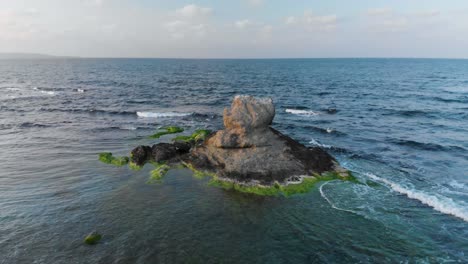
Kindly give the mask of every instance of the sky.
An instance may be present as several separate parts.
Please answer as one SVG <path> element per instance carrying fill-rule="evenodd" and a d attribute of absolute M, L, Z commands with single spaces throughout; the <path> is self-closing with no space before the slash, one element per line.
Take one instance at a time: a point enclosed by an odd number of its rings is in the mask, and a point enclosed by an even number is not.
<path fill-rule="evenodd" d="M 367 57 L 468 58 L 468 1 L 464 0 L 326 0 L 221 0 L 215 1 L 201 0 L 197 1 L 123 0 L 0 0 L 0 52 L 16 52 L 38 53 L 65 56 L 96 57 L 149 57 L 172 58 L 280 58 Z"/>

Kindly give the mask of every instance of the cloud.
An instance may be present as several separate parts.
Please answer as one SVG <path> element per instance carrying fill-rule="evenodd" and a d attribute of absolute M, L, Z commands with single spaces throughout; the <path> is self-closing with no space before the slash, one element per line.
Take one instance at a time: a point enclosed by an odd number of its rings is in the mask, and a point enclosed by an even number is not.
<path fill-rule="evenodd" d="M 371 8 L 367 10 L 367 15 L 374 16 L 378 16 L 389 15 L 393 13 L 393 9 L 386 7 L 382 8 Z"/>
<path fill-rule="evenodd" d="M 440 15 L 440 11 L 436 10 L 430 10 L 428 11 L 423 11 L 415 13 L 415 16 L 423 17 L 425 18 L 429 18 L 436 17 Z"/>
<path fill-rule="evenodd" d="M 187 5 L 177 10 L 176 11 L 177 14 L 187 18 L 195 18 L 204 17 L 212 14 L 212 10 L 211 8 L 203 7 L 198 6 L 194 4 L 189 4 L 191 5 Z"/>
<path fill-rule="evenodd" d="M 173 21 L 171 21 L 165 24 L 164 26 L 168 32 L 169 32 L 171 37 L 175 39 L 183 39 L 190 36 L 198 37 L 202 37 L 206 35 L 207 31 L 207 25 L 201 23 L 197 24 L 193 24 L 187 21 L 177 20 Z"/>
<path fill-rule="evenodd" d="M 253 22 L 247 19 L 243 19 L 245 20 L 240 20 L 235 22 L 234 25 L 239 29 L 244 29 L 254 24 L 253 23 Z"/>
<path fill-rule="evenodd" d="M 311 11 L 307 11 L 301 16 L 290 16 L 285 18 L 284 23 L 287 25 L 300 25 L 309 30 L 324 31 L 329 31 L 335 29 L 338 21 L 337 15 L 314 15 Z"/>
<path fill-rule="evenodd" d="M 164 23 L 163 27 L 169 32 L 170 36 L 175 39 L 182 39 L 190 37 L 194 37 L 199 38 L 204 37 L 208 32 L 209 25 L 208 24 L 208 19 L 212 13 L 212 8 L 207 7 L 203 7 L 191 4 L 176 10 L 175 11 L 168 22 Z"/>
<path fill-rule="evenodd" d="M 265 0 L 247 0 L 248 5 L 252 7 L 257 7 L 261 6 L 265 4 Z"/>
<path fill-rule="evenodd" d="M 297 18 L 293 16 L 290 16 L 285 19 L 285 24 L 290 25 L 296 24 L 298 21 L 298 19 Z"/>
<path fill-rule="evenodd" d="M 400 13 L 393 10 L 389 8 L 373 8 L 366 11 L 367 17 L 366 23 L 369 29 L 374 32 L 390 33 L 411 31 L 412 30 L 416 32 L 421 32 L 424 24 L 430 23 L 432 18 L 439 16 L 440 12 L 436 10 L 424 11 L 409 13 Z"/>
<path fill-rule="evenodd" d="M 91 6 L 95 6 L 99 7 L 103 6 L 106 0 L 86 0 L 84 1 L 85 5 Z"/>

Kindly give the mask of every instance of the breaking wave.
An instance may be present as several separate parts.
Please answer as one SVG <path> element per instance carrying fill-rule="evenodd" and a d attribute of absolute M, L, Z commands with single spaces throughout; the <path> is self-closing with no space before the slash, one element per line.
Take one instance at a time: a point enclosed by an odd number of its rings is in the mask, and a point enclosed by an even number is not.
<path fill-rule="evenodd" d="M 363 173 L 365 175 L 373 180 L 383 183 L 388 186 L 394 191 L 407 196 L 408 198 L 417 200 L 426 205 L 444 214 L 452 215 L 461 219 L 468 222 L 468 208 L 462 206 L 458 204 L 450 198 L 446 197 L 441 197 L 433 195 L 428 194 L 417 190 L 408 188 L 383 178 L 381 178 L 371 173 Z"/>
<path fill-rule="evenodd" d="M 153 118 L 170 117 L 180 117 L 189 116 L 193 114 L 194 113 L 188 113 L 170 112 L 138 112 L 136 113 L 138 117 L 149 118 Z"/>
<path fill-rule="evenodd" d="M 306 116 L 315 116 L 319 115 L 318 113 L 310 110 L 294 109 L 286 109 L 285 112 L 288 113 L 297 115 Z"/>
<path fill-rule="evenodd" d="M 310 144 L 324 148 L 332 148 L 332 146 L 330 145 L 322 144 L 320 143 L 316 140 L 312 138 L 310 142 L 309 142 Z"/>

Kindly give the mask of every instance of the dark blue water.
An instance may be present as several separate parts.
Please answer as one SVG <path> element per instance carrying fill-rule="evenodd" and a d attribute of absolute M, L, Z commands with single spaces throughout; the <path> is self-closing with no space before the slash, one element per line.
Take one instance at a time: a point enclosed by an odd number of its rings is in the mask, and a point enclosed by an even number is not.
<path fill-rule="evenodd" d="M 284 60 L 181 60 L 127 59 L 74 59 L 70 60 L 2 60 L 0 66 L 0 263 L 335 263 L 419 263 L 468 262 L 468 60 L 366 59 Z M 262 197 L 226 191 L 208 186 L 205 181 L 192 178 L 190 170 L 172 169 L 161 184 L 148 184 L 150 165 L 138 172 L 99 163 L 96 154 L 105 150 L 124 156 L 136 145 L 158 143 L 147 137 L 162 125 L 180 125 L 190 131 L 200 128 L 219 129 L 222 124 L 222 111 L 237 93 L 273 97 L 277 112 L 273 126 L 305 144 L 325 147 L 346 167 L 352 170 L 362 184 L 336 181 L 320 184 L 308 194 L 289 197 Z M 82 241 L 85 235 L 96 229 L 104 235 L 101 244 L 86 247 Z M 158 141 L 171 141 L 169 134 Z"/>

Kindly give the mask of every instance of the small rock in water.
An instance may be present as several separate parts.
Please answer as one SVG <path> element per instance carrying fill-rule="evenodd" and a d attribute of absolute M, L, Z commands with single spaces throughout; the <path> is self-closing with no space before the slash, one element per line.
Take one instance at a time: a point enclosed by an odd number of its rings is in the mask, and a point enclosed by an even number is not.
<path fill-rule="evenodd" d="M 131 161 L 137 165 L 140 166 L 144 165 L 146 161 L 150 158 L 152 154 L 151 155 L 152 150 L 151 147 L 147 146 L 139 146 L 132 150 L 131 155 Z"/>
<path fill-rule="evenodd" d="M 94 245 L 98 243 L 101 239 L 102 237 L 103 236 L 96 231 L 94 231 L 85 237 L 84 242 L 89 245 Z"/>

